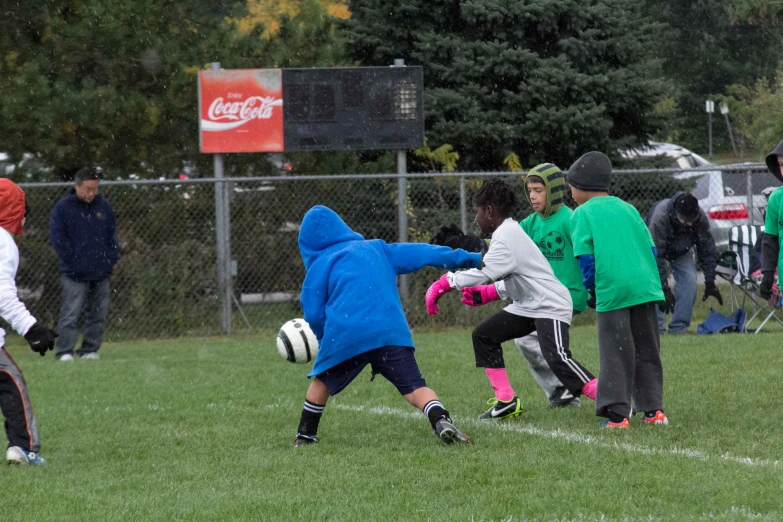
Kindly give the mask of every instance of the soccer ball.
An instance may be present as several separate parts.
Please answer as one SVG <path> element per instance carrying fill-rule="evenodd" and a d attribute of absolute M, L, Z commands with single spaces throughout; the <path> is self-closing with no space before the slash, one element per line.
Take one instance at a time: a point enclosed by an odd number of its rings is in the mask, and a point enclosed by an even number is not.
<path fill-rule="evenodd" d="M 565 242 L 563 237 L 558 232 L 551 231 L 547 234 L 546 241 L 546 245 L 549 250 L 557 253 L 561 253 L 565 246 Z"/>
<path fill-rule="evenodd" d="M 312 361 L 315 357 L 318 351 L 318 340 L 306 321 L 300 318 L 287 321 L 280 329 L 276 341 L 278 350 L 281 356 L 290 362 L 295 363 L 306 363 Z"/>

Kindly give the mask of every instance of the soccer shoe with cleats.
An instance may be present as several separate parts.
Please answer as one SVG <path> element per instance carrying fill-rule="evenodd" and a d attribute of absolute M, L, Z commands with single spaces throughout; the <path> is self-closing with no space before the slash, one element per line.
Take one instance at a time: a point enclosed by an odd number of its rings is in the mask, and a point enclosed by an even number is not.
<path fill-rule="evenodd" d="M 553 392 L 549 399 L 549 407 L 552 408 L 573 407 L 577 407 L 581 406 L 581 401 L 572 393 L 566 388 L 562 386 L 558 386 Z"/>
<path fill-rule="evenodd" d="M 512 400 L 507 402 L 501 401 L 495 398 L 489 399 L 486 403 L 492 406 L 490 409 L 483 413 L 478 418 L 481 420 L 497 420 L 515 417 L 520 415 L 523 411 L 519 397 L 515 396 Z"/>
<path fill-rule="evenodd" d="M 622 422 L 618 423 L 613 422 L 610 420 L 606 420 L 598 423 L 599 426 L 603 428 L 627 429 L 631 428 L 630 426 L 628 418 L 624 418 Z"/>
<path fill-rule="evenodd" d="M 35 452 L 27 451 L 20 447 L 16 446 L 8 447 L 6 460 L 9 465 L 43 465 L 46 461 Z"/>
<path fill-rule="evenodd" d="M 645 415 L 643 418 L 643 424 L 651 424 L 664 425 L 668 425 L 668 420 L 664 413 L 660 410 L 657 410 L 653 416 L 649 416 Z"/>
<path fill-rule="evenodd" d="M 298 435 L 293 443 L 293 447 L 298 447 L 315 444 L 319 442 L 318 438 L 314 436 L 308 436 Z"/>
<path fill-rule="evenodd" d="M 436 422 L 434 430 L 435 434 L 445 443 L 448 444 L 464 442 L 469 442 L 469 437 L 463 433 L 454 425 L 452 420 L 444 417 Z"/>

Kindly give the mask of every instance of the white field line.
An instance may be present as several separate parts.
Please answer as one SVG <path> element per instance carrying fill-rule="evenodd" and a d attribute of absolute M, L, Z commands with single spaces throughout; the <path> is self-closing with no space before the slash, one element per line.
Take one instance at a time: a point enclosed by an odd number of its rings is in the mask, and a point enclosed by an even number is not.
<path fill-rule="evenodd" d="M 469 419 L 460 419 L 458 426 L 469 425 L 475 427 L 494 429 L 522 433 L 535 436 L 560 440 L 575 443 L 645 455 L 653 455 L 676 456 L 706 461 L 723 461 L 737 463 L 753 467 L 781 468 L 783 464 L 778 460 L 767 460 L 733 456 L 727 453 L 722 455 L 709 455 L 699 450 L 675 447 L 659 448 L 652 448 L 621 442 L 608 442 L 592 436 L 558 430 L 546 430 L 527 425 L 514 422 L 485 422 Z M 422 413 L 383 406 L 377 407 L 352 406 L 336 404 L 335 408 L 347 411 L 360 412 L 368 412 L 374 414 L 400 417 L 422 419 Z"/>

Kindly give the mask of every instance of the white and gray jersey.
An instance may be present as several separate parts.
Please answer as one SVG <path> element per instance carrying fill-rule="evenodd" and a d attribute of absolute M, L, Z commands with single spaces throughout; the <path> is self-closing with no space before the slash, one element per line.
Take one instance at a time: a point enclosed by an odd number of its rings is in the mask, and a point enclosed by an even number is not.
<path fill-rule="evenodd" d="M 19 252 L 12 235 L 4 229 L 0 228 L 0 316 L 8 322 L 15 331 L 21 335 L 25 335 L 32 325 L 36 323 L 36 319 L 29 313 L 25 306 L 18 298 L 15 278 L 19 262 Z M 0 347 L 4 345 L 5 330 L 0 327 Z"/>
<path fill-rule="evenodd" d="M 459 289 L 482 284 L 489 280 L 494 283 L 501 298 L 514 301 L 504 310 L 515 315 L 533 318 L 546 318 L 558 320 L 570 324 L 572 316 L 573 306 L 569 291 L 555 276 L 549 263 L 535 244 L 514 219 L 508 217 L 495 231 L 492 235 L 489 248 L 483 259 L 483 268 L 451 273 L 448 274 L 450 284 Z"/>

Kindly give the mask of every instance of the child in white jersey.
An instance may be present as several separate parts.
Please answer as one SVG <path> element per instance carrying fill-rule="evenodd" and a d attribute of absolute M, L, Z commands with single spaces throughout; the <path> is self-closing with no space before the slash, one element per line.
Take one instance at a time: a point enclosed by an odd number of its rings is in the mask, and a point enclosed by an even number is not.
<path fill-rule="evenodd" d="M 429 288 L 426 298 L 427 308 L 430 315 L 438 314 L 437 300 L 445 293 L 456 288 L 463 290 L 463 303 L 474 305 L 500 299 L 512 299 L 511 304 L 482 323 L 474 330 L 472 335 L 477 367 L 483 367 L 495 392 L 495 397 L 488 402 L 493 406 L 481 415 L 479 419 L 500 419 L 518 416 L 522 411 L 521 401 L 510 385 L 503 358 L 502 343 L 537 332 L 543 354 L 555 374 L 569 388 L 577 393 L 589 383 L 594 386 L 594 376 L 571 356 L 569 349 L 569 327 L 572 316 L 572 301 L 568 289 L 556 278 L 550 265 L 532 240 L 511 216 L 516 206 L 516 197 L 512 189 L 499 178 L 486 180 L 473 197 L 473 206 L 482 235 L 491 235 L 490 246 L 483 259 L 483 268 L 445 274 Z M 488 280 L 494 284 L 480 286 Z"/>

